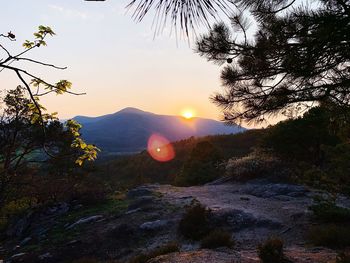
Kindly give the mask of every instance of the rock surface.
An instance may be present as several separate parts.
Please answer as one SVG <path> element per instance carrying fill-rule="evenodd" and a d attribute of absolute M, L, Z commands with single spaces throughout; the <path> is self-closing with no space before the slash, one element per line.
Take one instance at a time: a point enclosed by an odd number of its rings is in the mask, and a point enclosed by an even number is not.
<path fill-rule="evenodd" d="M 148 185 L 132 189 L 123 200 L 124 208 L 118 211 L 109 205 L 110 211 L 96 211 L 84 206 L 77 211 L 69 208 L 74 206 L 61 204 L 27 216 L 12 227 L 12 240 L 1 245 L 0 259 L 5 258 L 12 262 L 70 262 L 82 258 L 96 258 L 98 262 L 128 262 L 132 257 L 151 251 L 171 242 L 177 242 L 181 248 L 181 252 L 162 256 L 151 260 L 150 263 L 200 263 L 205 262 L 226 263 L 252 263 L 259 262 L 256 252 L 256 246 L 271 236 L 281 237 L 285 242 L 287 256 L 295 263 L 335 263 L 336 252 L 322 248 L 312 248 L 305 245 L 305 233 L 312 223 L 308 207 L 313 203 L 313 196 L 319 193 L 301 186 L 257 180 L 244 183 L 244 184 L 223 181 L 195 187 L 176 187 L 168 185 Z M 210 209 L 210 224 L 231 233 L 235 241 L 234 249 L 200 250 L 200 243 L 184 239 L 178 232 L 178 225 L 187 207 L 193 202 L 198 202 Z M 341 198 L 342 205 L 346 207 L 350 206 L 349 199 Z M 34 246 L 38 250 L 30 250 Z M 56 243 L 51 243 L 54 238 Z"/>
<path fill-rule="evenodd" d="M 224 251 L 202 250 L 197 250 L 197 251 L 174 253 L 157 257 L 147 262 L 150 263 L 201 263 L 205 262 L 226 263 L 258 263 L 260 262 L 255 251 L 243 251 L 245 252 L 230 251 L 222 252 Z M 297 248 L 286 250 L 287 259 L 288 258 L 294 263 L 335 263 L 336 253 L 332 251 L 328 250 L 317 250 L 319 251 L 308 250 Z"/>
<path fill-rule="evenodd" d="M 194 187 L 186 187 L 182 188 L 166 185 L 160 185 L 154 190 L 159 192 L 163 195 L 163 199 L 172 204 L 180 206 L 188 205 L 192 200 L 196 200 L 211 209 L 216 221 L 220 222 L 229 228 L 235 233 L 235 237 L 240 247 L 245 249 L 254 248 L 263 240 L 270 236 L 279 236 L 292 245 L 304 242 L 304 233 L 309 224 L 310 218 L 310 213 L 307 208 L 313 203 L 312 193 L 304 187 L 300 186 L 285 184 L 277 184 L 258 181 L 253 181 L 245 184 L 237 184 L 227 183 L 220 185 L 209 185 Z"/>
<path fill-rule="evenodd" d="M 96 216 L 91 216 L 79 219 L 79 220 L 72 224 L 67 227 L 67 229 L 71 229 L 79 225 L 84 224 L 95 222 L 104 218 L 103 217 L 102 215 L 94 215 Z"/>

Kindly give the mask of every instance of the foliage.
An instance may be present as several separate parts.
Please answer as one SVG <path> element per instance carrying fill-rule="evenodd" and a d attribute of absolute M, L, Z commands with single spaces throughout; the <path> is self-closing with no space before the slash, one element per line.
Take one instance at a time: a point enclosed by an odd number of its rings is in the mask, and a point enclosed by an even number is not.
<path fill-rule="evenodd" d="M 310 207 L 310 209 L 313 213 L 316 220 L 320 222 L 327 223 L 346 223 L 350 222 L 350 209 L 342 207 L 336 205 L 335 201 L 331 199 L 318 198 L 317 200 L 316 198 L 316 203 Z"/>
<path fill-rule="evenodd" d="M 7 227 L 11 218 L 17 217 L 22 215 L 32 206 L 33 200 L 32 200 L 28 198 L 19 198 L 21 199 L 14 200 L 7 203 L 0 209 L 0 233 L 1 233 L 6 230 Z"/>
<path fill-rule="evenodd" d="M 49 143 L 46 128 L 48 122 L 57 119 L 57 113 L 50 114 L 44 113 L 45 109 L 39 102 L 39 97 L 46 95 L 50 93 L 61 94 L 67 93 L 75 95 L 82 95 L 82 93 L 76 93 L 69 90 L 72 88 L 72 83 L 67 80 L 61 80 L 53 84 L 48 82 L 26 70 L 21 67 L 11 65 L 13 62 L 20 61 L 24 63 L 32 63 L 43 66 L 61 70 L 66 69 L 65 67 L 60 67 L 37 60 L 31 58 L 25 57 L 30 51 L 47 45 L 46 37 L 56 35 L 50 27 L 41 25 L 34 34 L 34 40 L 26 40 L 23 44 L 24 50 L 16 54 L 12 54 L 0 41 L 0 48 L 4 51 L 6 55 L 4 58 L 0 58 L 0 72 L 5 69 L 14 73 L 22 84 L 29 96 L 26 106 L 31 113 L 30 120 L 33 125 L 38 124 L 42 126 L 42 129 L 38 131 L 42 138 L 42 148 L 45 150 Z M 81 165 L 86 160 L 91 161 L 96 159 L 98 150 L 96 146 L 87 144 L 83 141 L 79 132 L 80 126 L 72 121 L 67 122 L 67 126 L 71 131 L 75 138 L 72 147 L 79 148 L 82 153 L 76 160 L 77 164 Z M 16 37 L 11 31 L 6 35 L 0 33 L 0 37 L 12 41 L 16 41 Z M 24 96 L 24 91 L 20 91 L 23 93 L 21 96 Z M 31 78 L 30 82 L 26 79 Z"/>
<path fill-rule="evenodd" d="M 219 152 L 210 142 L 206 141 L 202 141 L 197 144 L 193 149 L 188 159 L 184 164 L 182 169 L 180 173 L 176 178 L 175 183 L 181 186 L 187 186 L 203 184 L 209 182 L 223 174 L 220 165 L 220 163 L 222 160 L 221 154 Z"/>
<path fill-rule="evenodd" d="M 172 242 L 158 248 L 145 254 L 142 254 L 137 256 L 133 258 L 128 262 L 133 263 L 145 263 L 149 261 L 150 259 L 155 258 L 159 256 L 164 255 L 175 252 L 179 252 L 180 248 L 178 244 L 174 242 Z"/>
<path fill-rule="evenodd" d="M 298 179 L 299 182 L 304 183 L 316 188 L 326 190 L 333 193 L 338 193 L 340 192 L 349 195 L 350 193 L 350 188 L 349 184 L 350 180 L 349 174 L 350 170 L 348 163 L 350 162 L 350 147 L 348 143 L 341 143 L 334 146 L 327 146 L 325 145 L 321 147 L 323 157 L 321 162 L 317 165 L 312 165 L 305 163 L 299 163 L 297 164 L 299 172 Z"/>
<path fill-rule="evenodd" d="M 292 119 L 281 122 L 269 129 L 262 141 L 262 147 L 269 148 L 278 156 L 291 161 L 295 160 L 299 161 L 308 162 L 314 164 L 318 164 L 324 160 L 324 154 L 321 148 L 325 145 L 334 146 L 341 142 L 336 133 L 337 132 L 331 130 L 331 120 L 332 116 L 329 110 L 324 107 L 315 107 L 304 114 L 304 116 L 296 119 Z"/>
<path fill-rule="evenodd" d="M 128 8 L 136 6 L 133 14 L 134 20 L 141 21 L 149 11 L 155 6 L 157 20 L 156 31 L 161 31 L 166 26 L 168 19 L 168 15 L 172 14 L 170 18 L 171 20 L 172 26 L 177 27 L 179 24 L 182 31 L 183 30 L 188 37 L 189 31 L 199 24 L 203 23 L 209 26 L 209 18 L 215 18 L 219 10 L 227 14 L 232 11 L 232 2 L 228 0 L 195 0 L 189 1 L 175 0 L 159 1 L 133 0 L 129 3 Z"/>
<path fill-rule="evenodd" d="M 257 145 L 260 137 L 264 134 L 265 130 L 249 130 L 240 134 L 228 135 L 223 135 L 209 136 L 202 138 L 191 138 L 173 143 L 176 154 L 175 158 L 171 162 L 162 163 L 158 162 L 151 158 L 146 151 L 141 153 L 130 156 L 126 156 L 110 160 L 102 161 L 96 163 L 99 169 L 98 174 L 105 182 L 109 184 L 112 189 L 121 189 L 130 188 L 145 183 L 160 183 L 173 184 L 175 176 L 180 174 L 182 168 L 187 161 L 194 148 L 199 142 L 208 141 L 222 154 L 224 160 L 234 157 L 241 157 L 251 152 L 253 147 Z M 101 160 L 104 153 L 103 151 L 100 156 Z"/>
<path fill-rule="evenodd" d="M 222 230 L 213 230 L 215 231 L 211 231 L 207 236 L 202 239 L 201 243 L 201 247 L 203 248 L 207 248 L 212 249 L 220 247 L 226 247 L 231 248 L 234 246 L 234 242 L 231 237 L 231 234 Z"/>
<path fill-rule="evenodd" d="M 3 112 L 0 118 L 0 202 L 0 206 L 11 193 L 14 190 L 18 191 L 15 186 L 25 182 L 24 178 L 26 174 L 35 174 L 35 167 L 40 167 L 52 165 L 59 163 L 74 163 L 74 159 L 79 158 L 86 154 L 86 150 L 81 147 L 72 148 L 71 146 L 78 137 L 80 126 L 74 126 L 69 123 L 65 125 L 59 122 L 54 115 L 48 114 L 42 114 L 41 122 L 33 121 L 37 115 L 36 108 L 31 106 L 31 100 L 25 96 L 25 89 L 19 86 L 14 90 L 8 91 L 3 101 Z M 57 175 L 64 168 L 56 166 Z M 42 131 L 45 128 L 45 135 L 43 138 Z M 89 156 L 90 159 L 94 156 Z"/>
<path fill-rule="evenodd" d="M 209 220 L 210 212 L 207 208 L 200 204 L 195 204 L 187 209 L 185 213 L 179 223 L 179 231 L 185 238 L 193 240 L 199 240 L 207 235 L 210 231 L 210 225 Z"/>
<path fill-rule="evenodd" d="M 323 150 L 325 154 L 325 167 L 324 169 L 328 176 L 327 176 L 333 183 L 333 187 L 335 191 L 340 191 L 350 195 L 350 165 L 349 167 L 350 159 L 350 144 L 348 142 L 339 144 L 334 147 L 324 146 Z"/>
<path fill-rule="evenodd" d="M 284 245 L 282 240 L 278 238 L 270 238 L 263 243 L 258 246 L 258 253 L 260 260 L 261 258 L 262 263 L 282 263 L 286 262 L 286 261 L 283 250 Z"/>
<path fill-rule="evenodd" d="M 267 130 L 260 143 L 261 148 L 270 150 L 276 156 L 287 166 L 293 167 L 293 173 L 298 182 L 329 191 L 336 192 L 350 193 L 349 183 L 350 179 L 349 175 L 350 149 L 347 132 L 350 126 L 348 121 L 344 122 L 342 118 L 338 119 L 334 113 L 343 109 L 330 104 L 312 108 L 301 117 L 280 122 Z M 349 118 L 349 112 L 346 110 L 337 115 Z"/>
<path fill-rule="evenodd" d="M 309 239 L 311 243 L 317 246 L 324 246 L 332 248 L 345 248 L 350 246 L 350 238 L 349 240 L 350 232 L 350 225 L 323 224 L 325 225 L 320 225 L 312 227 L 309 231 L 308 235 L 308 239 Z"/>
<path fill-rule="evenodd" d="M 256 149 L 255 151 L 244 157 L 238 158 L 233 158 L 228 161 L 226 167 L 226 174 L 233 177 L 237 180 L 247 180 L 260 177 L 262 176 L 267 177 L 278 177 L 280 180 L 290 174 L 284 163 L 279 159 L 272 154 L 266 151 L 260 149 Z"/>
<path fill-rule="evenodd" d="M 336 261 L 336 263 L 350 263 L 350 252 L 348 251 L 344 251 L 346 252 L 342 252 L 338 254 Z"/>
<path fill-rule="evenodd" d="M 224 0 L 208 1 L 190 0 L 185 2 L 177 0 L 158 1 L 132 0 L 129 6 L 136 6 L 134 16 L 138 21 L 142 20 L 149 11 L 155 8 L 157 20 L 157 31 L 164 26 L 169 18 L 175 27 L 179 25 L 188 36 L 189 28 L 202 23 L 210 25 L 210 18 L 217 18 L 221 13 L 230 16 L 231 28 L 222 22 L 210 27 L 209 33 L 201 36 L 197 43 L 197 53 L 218 64 L 226 62 L 230 64 L 223 69 L 221 77 L 223 84 L 228 89 L 222 94 L 218 94 L 213 97 L 213 101 L 224 110 L 226 121 L 260 121 L 271 115 L 295 113 L 320 102 L 331 102 L 341 106 L 349 106 L 348 86 L 350 74 L 349 69 L 349 55 L 347 51 L 349 47 L 349 17 L 350 3 L 346 1 L 319 1 L 317 6 L 308 4 L 303 1 L 287 0 L 275 1 L 271 0 L 261 1 L 242 0 L 234 1 Z"/>
<path fill-rule="evenodd" d="M 227 89 L 223 94 L 218 94 L 213 97 L 213 101 L 224 110 L 226 121 L 262 121 L 267 116 L 283 113 L 288 115 L 292 112 L 297 114 L 304 109 L 320 102 L 330 102 L 340 106 L 349 107 L 348 84 L 350 76 L 349 69 L 349 55 L 346 51 L 350 44 L 349 37 L 346 33 L 349 29 L 349 13 L 350 3 L 346 1 L 319 1 L 318 7 L 312 7 L 297 1 L 277 1 L 283 5 L 280 11 L 276 1 L 256 1 L 244 0 L 240 2 L 248 9 L 231 18 L 233 30 L 223 23 L 219 23 L 212 28 L 209 33 L 201 37 L 197 43 L 197 50 L 199 54 L 216 63 L 221 64 L 226 61 L 231 64 L 226 66 L 223 70 L 221 76 L 223 84 Z M 256 26 L 254 32 L 248 33 L 249 27 L 253 22 Z M 246 13 L 253 14 L 248 19 Z M 254 35 L 250 40 L 249 35 Z"/>

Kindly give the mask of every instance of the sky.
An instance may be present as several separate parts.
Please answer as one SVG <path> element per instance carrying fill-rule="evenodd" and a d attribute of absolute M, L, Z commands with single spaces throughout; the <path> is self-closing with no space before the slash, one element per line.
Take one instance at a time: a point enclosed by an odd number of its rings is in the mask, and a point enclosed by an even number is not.
<path fill-rule="evenodd" d="M 154 38 L 154 28 L 152 28 L 152 14 L 141 23 L 135 22 L 125 8 L 130 0 L 109 0 L 105 2 L 88 2 L 81 0 L 12 0 L 1 4 L 2 16 L 0 30 L 5 33 L 11 31 L 16 34 L 17 42 L 6 43 L 12 52 L 19 51 L 24 40 L 30 39 L 39 25 L 51 26 L 57 35 L 47 40 L 48 46 L 33 51 L 30 57 L 60 66 L 68 66 L 65 71 L 28 64 L 24 65 L 28 70 L 54 83 L 62 79 L 67 79 L 73 83 L 73 91 L 87 93 L 83 96 L 61 95 L 50 95 L 40 100 L 50 112 L 59 112 L 60 118 L 70 118 L 77 115 L 97 116 L 116 112 L 126 107 L 135 107 L 143 110 L 161 114 L 179 115 L 186 109 L 192 109 L 196 116 L 218 119 L 222 118 L 219 109 L 209 101 L 209 96 L 222 89 L 220 82 L 220 67 L 208 62 L 193 51 L 194 41 L 189 44 L 184 40 L 178 40 L 166 28 L 161 35 Z M 21 83 L 12 73 L 2 71 L 0 75 L 0 89 L 12 89 Z"/>

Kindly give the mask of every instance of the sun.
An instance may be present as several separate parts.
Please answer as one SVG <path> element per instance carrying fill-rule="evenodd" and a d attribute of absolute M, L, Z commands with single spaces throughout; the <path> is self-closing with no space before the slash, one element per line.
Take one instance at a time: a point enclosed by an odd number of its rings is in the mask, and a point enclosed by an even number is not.
<path fill-rule="evenodd" d="M 182 115 L 184 118 L 189 119 L 193 118 L 194 117 L 194 113 L 192 111 L 188 110 L 187 110 L 183 112 Z"/>

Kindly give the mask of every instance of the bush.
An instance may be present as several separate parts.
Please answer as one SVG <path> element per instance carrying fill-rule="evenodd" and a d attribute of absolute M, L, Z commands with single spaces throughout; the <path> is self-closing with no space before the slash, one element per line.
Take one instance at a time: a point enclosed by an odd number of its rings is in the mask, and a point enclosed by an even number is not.
<path fill-rule="evenodd" d="M 285 167 L 280 160 L 271 154 L 260 150 L 257 150 L 249 155 L 238 159 L 235 158 L 228 161 L 226 167 L 226 174 L 233 177 L 238 180 L 247 180 L 252 179 L 263 176 L 265 177 L 268 176 L 272 177 L 276 176 L 283 177 L 288 174 L 288 170 Z M 278 174 L 275 173 L 278 172 Z"/>
<path fill-rule="evenodd" d="M 322 199 L 322 198 L 316 200 L 316 204 L 315 204 L 309 208 L 313 212 L 315 219 L 321 222 L 328 223 L 346 223 L 350 222 L 350 209 L 349 209 L 342 207 L 337 206 L 335 202 L 332 200 Z"/>
<path fill-rule="evenodd" d="M 329 224 L 323 225 L 315 226 L 311 228 L 308 234 L 308 238 L 314 245 L 319 246 L 323 246 L 331 248 L 344 248 L 350 245 L 350 228 L 349 226 Z"/>
<path fill-rule="evenodd" d="M 287 262 L 287 261 L 284 255 L 283 247 L 284 245 L 282 240 L 278 238 L 271 238 L 258 246 L 258 255 L 262 262 L 263 263 L 282 263 Z"/>
<path fill-rule="evenodd" d="M 234 242 L 231 237 L 231 234 L 227 232 L 225 232 L 221 230 L 215 230 L 211 232 L 201 241 L 201 247 L 203 248 L 207 248 L 212 249 L 220 247 L 226 247 L 231 248 L 234 246 Z"/>
<path fill-rule="evenodd" d="M 179 226 L 179 232 L 186 238 L 193 240 L 199 240 L 205 236 L 210 232 L 209 217 L 210 211 L 206 209 L 203 205 L 199 204 L 189 207 L 186 212 L 180 221 Z"/>
<path fill-rule="evenodd" d="M 145 263 L 151 259 L 159 256 L 164 255 L 175 252 L 178 252 L 180 249 L 178 244 L 174 242 L 172 243 L 170 243 L 156 249 L 146 254 L 142 254 L 135 257 L 130 260 L 130 263 Z"/>
<path fill-rule="evenodd" d="M 339 253 L 336 260 L 336 263 L 350 263 L 350 251 L 346 251 Z"/>

